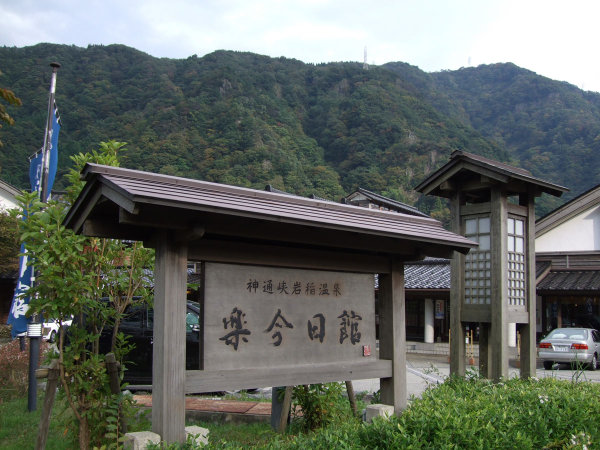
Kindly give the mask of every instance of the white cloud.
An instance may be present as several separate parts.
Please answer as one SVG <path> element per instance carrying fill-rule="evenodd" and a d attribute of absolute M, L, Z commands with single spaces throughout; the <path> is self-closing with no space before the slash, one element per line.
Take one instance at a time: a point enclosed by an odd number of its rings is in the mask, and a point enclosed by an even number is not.
<path fill-rule="evenodd" d="M 472 65 L 484 63 L 511 62 L 546 76 L 600 91 L 600 63 L 593 52 L 597 36 L 595 21 L 600 12 L 600 3 L 593 0 L 580 0 L 570 3 L 554 0 L 505 0 L 499 3 L 476 0 L 415 0 L 366 2 L 357 0 L 173 0 L 164 1 L 152 0 L 55 0 L 48 2 L 37 0 L 0 0 L 0 17 L 4 18 L 0 32 L 0 45 L 23 46 L 45 41 L 77 45 L 122 43 L 158 57 L 182 58 L 194 54 L 202 55 L 220 49 L 249 51 L 272 56 L 284 56 L 308 62 L 363 61 L 363 47 L 368 46 L 368 62 L 379 64 L 391 61 L 403 61 L 429 71 L 458 68 L 467 65 L 470 57 Z"/>

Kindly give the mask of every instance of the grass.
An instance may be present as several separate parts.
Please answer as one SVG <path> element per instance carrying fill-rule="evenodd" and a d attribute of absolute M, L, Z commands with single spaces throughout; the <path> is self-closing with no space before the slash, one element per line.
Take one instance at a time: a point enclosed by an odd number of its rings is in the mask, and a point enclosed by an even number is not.
<path fill-rule="evenodd" d="M 220 424 L 190 421 L 187 425 L 198 425 L 209 429 L 209 448 L 307 448 L 316 449 L 343 448 L 347 449 L 372 448 L 434 448 L 438 449 L 503 448 L 537 449 L 542 448 L 587 449 L 600 448 L 600 427 L 597 423 L 600 412 L 600 383 L 582 382 L 586 377 L 578 373 L 569 381 L 548 378 L 541 380 L 510 379 L 497 383 L 471 376 L 466 378 L 451 377 L 444 383 L 425 391 L 399 418 L 367 424 L 348 418 L 337 418 L 331 427 L 310 432 L 301 431 L 301 423 L 296 423 L 284 434 L 276 434 L 268 424 Z M 25 374 L 27 365 L 26 352 L 19 352 L 15 343 L 0 345 L 0 449 L 19 449 L 34 448 L 37 437 L 44 392 L 40 390 L 37 411 L 28 412 Z M 71 424 L 70 410 L 62 408 L 57 400 L 54 406 L 46 449 L 76 448 L 66 428 Z M 150 430 L 150 425 L 147 419 L 142 415 L 127 423 L 130 431 Z M 335 409 L 347 408 L 347 401 L 337 395 L 332 404 Z M 250 400 L 249 394 L 242 392 L 234 398 Z M 168 446 L 174 449 L 192 447 Z"/>
<path fill-rule="evenodd" d="M 37 438 L 43 400 L 43 395 L 38 400 L 37 411 L 27 412 L 27 396 L 0 402 L 0 448 L 4 450 L 22 450 L 34 447 Z M 185 425 L 197 425 L 209 429 L 211 442 L 215 442 L 217 446 L 250 447 L 264 447 L 274 440 L 280 439 L 279 435 L 273 431 L 268 423 L 262 423 L 238 425 L 234 424 L 219 424 L 190 420 Z M 69 412 L 61 412 L 59 406 L 55 404 L 50 425 L 46 450 L 63 450 L 67 448 L 77 448 L 74 444 L 69 443 L 66 431 L 66 416 Z M 142 428 L 150 429 L 148 421 L 142 421 Z M 141 431 L 135 424 L 129 424 L 131 429 Z"/>
<path fill-rule="evenodd" d="M 4 450 L 20 450 L 34 447 L 37 438 L 43 399 L 40 395 L 38 402 L 37 411 L 29 412 L 27 405 L 27 396 L 4 401 L 0 405 L 0 447 Z M 48 436 L 46 449 L 51 450 L 55 449 L 60 450 L 67 448 L 65 442 L 64 426 L 61 423 L 59 415 L 55 413 L 52 422 Z"/>
<path fill-rule="evenodd" d="M 219 424 L 203 422 L 191 422 L 186 425 L 197 425 L 209 429 L 209 442 L 214 444 L 215 446 L 224 447 L 228 446 L 240 448 L 259 447 L 265 447 L 275 440 L 280 439 L 280 435 L 271 428 L 270 424 L 266 423 L 242 424 Z"/>
<path fill-rule="evenodd" d="M 600 384 L 546 379 L 537 381 L 513 379 L 495 383 L 485 380 L 452 379 L 425 392 L 421 399 L 416 399 L 400 418 L 366 424 L 351 420 L 345 420 L 327 428 L 307 433 L 294 426 L 285 434 L 276 434 L 267 423 L 238 425 L 189 421 L 187 425 L 198 425 L 209 429 L 209 448 L 413 448 L 517 448 L 524 449 L 553 448 L 600 448 L 600 427 L 596 424 L 600 413 Z M 16 449 L 33 448 L 36 439 L 41 407 L 41 397 L 38 403 L 38 411 L 28 413 L 26 396 L 0 402 L 0 449 Z M 65 431 L 66 416 L 55 407 L 46 449 L 74 448 L 66 442 Z M 191 448 L 174 446 L 168 448 Z"/>

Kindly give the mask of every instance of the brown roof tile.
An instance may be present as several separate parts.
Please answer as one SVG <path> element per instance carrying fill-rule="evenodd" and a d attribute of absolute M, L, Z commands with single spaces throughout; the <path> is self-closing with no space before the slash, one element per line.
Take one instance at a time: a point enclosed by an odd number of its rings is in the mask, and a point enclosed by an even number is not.
<path fill-rule="evenodd" d="M 149 205 L 155 208 L 166 208 L 170 211 L 174 210 L 243 218 L 268 223 L 301 225 L 307 229 L 320 230 L 337 230 L 356 234 L 356 240 L 361 236 L 368 236 L 372 239 L 389 238 L 420 242 L 465 252 L 478 244 L 443 228 L 439 221 L 429 218 L 368 209 L 359 207 L 245 188 L 113 167 L 88 164 L 82 173 L 88 184 L 67 215 L 65 224 L 80 233 L 84 222 L 92 216 L 102 201 L 108 200 L 120 208 L 135 214 L 138 209 Z M 352 248 L 352 242 L 347 243 Z"/>

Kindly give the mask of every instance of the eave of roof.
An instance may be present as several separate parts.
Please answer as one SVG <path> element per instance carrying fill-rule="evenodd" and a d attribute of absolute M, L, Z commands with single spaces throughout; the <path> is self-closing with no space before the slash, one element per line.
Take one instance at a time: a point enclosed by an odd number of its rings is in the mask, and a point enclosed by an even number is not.
<path fill-rule="evenodd" d="M 21 191 L 15 187 L 6 182 L 2 180 L 0 180 L 0 188 L 4 190 L 13 196 L 21 195 Z"/>
<path fill-rule="evenodd" d="M 538 293 L 550 293 L 554 292 L 558 293 L 573 292 L 585 293 L 600 290 L 600 271 L 596 270 L 551 270 L 542 280 L 538 282 L 536 289 Z"/>
<path fill-rule="evenodd" d="M 591 208 L 598 206 L 600 203 L 600 185 L 597 185 L 547 214 L 536 221 L 536 237 L 539 237 L 569 220 L 574 217 Z"/>
<path fill-rule="evenodd" d="M 107 200 L 133 216 L 142 208 L 148 206 L 238 217 L 272 223 L 283 223 L 299 225 L 313 229 L 324 229 L 345 231 L 365 236 L 401 239 L 443 247 L 466 253 L 470 248 L 477 247 L 476 243 L 444 229 L 439 221 L 429 218 L 376 210 L 251 189 L 107 166 L 88 164 L 81 173 L 87 184 L 68 213 L 64 223 L 77 232 L 81 232 L 85 221 L 92 216 L 101 201 Z"/>
<path fill-rule="evenodd" d="M 416 185 L 415 190 L 427 194 L 443 196 L 450 195 L 439 189 L 442 183 L 456 176 L 459 172 L 468 171 L 476 173 L 481 173 L 492 178 L 501 183 L 506 183 L 511 180 L 526 184 L 535 186 L 540 192 L 544 192 L 554 196 L 561 196 L 563 192 L 569 191 L 568 189 L 559 185 L 551 183 L 533 176 L 528 170 L 516 167 L 467 152 L 461 151 L 455 151 L 451 154 L 450 161 L 428 177 L 417 186 Z"/>

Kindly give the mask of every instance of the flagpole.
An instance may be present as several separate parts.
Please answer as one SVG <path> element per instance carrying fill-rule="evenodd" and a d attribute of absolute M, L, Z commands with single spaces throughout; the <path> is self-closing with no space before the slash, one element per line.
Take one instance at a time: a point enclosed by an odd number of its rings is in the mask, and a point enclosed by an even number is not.
<path fill-rule="evenodd" d="M 51 133 L 52 127 L 52 116 L 55 100 L 55 95 L 57 71 L 61 66 L 58 62 L 53 62 L 49 64 L 53 69 L 50 88 L 48 107 L 48 111 L 46 129 L 44 140 L 43 150 L 41 186 L 40 193 L 40 200 L 45 203 L 49 193 L 48 190 L 48 182 L 50 158 Z"/>
<path fill-rule="evenodd" d="M 37 314 L 31 317 L 31 321 L 27 327 L 27 334 L 30 339 L 29 370 L 28 397 L 28 411 L 32 412 L 36 410 L 37 402 L 37 380 L 35 374 L 39 364 L 40 347 L 40 343 L 42 332 L 42 325 Z M 40 201 L 46 202 L 48 195 L 48 185 L 50 158 L 50 154 L 52 123 L 53 111 L 55 100 L 56 78 L 60 63 L 53 62 L 49 64 L 53 69 L 51 80 L 49 96 L 47 121 L 44 139 L 42 162 L 42 171 L 40 191 Z"/>

